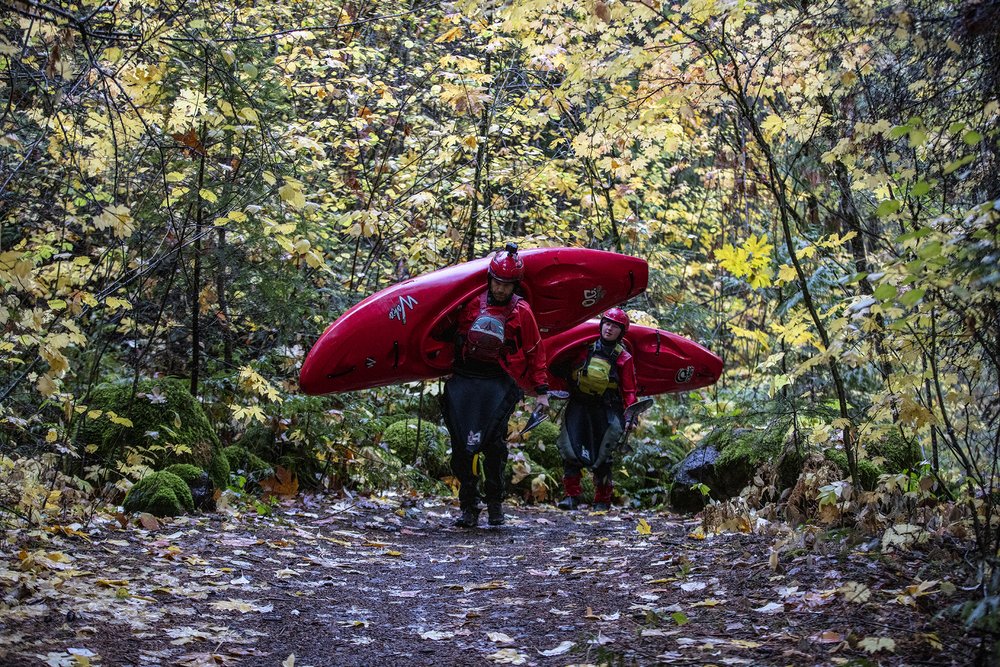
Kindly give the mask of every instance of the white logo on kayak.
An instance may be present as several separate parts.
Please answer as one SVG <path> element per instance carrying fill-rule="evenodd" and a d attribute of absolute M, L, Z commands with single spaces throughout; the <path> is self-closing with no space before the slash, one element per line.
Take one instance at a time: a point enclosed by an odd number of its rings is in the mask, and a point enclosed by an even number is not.
<path fill-rule="evenodd" d="M 689 366 L 678 370 L 675 377 L 676 382 L 680 384 L 690 381 L 693 376 L 694 372 L 694 366 Z"/>
<path fill-rule="evenodd" d="M 413 296 L 400 296 L 398 304 L 392 307 L 389 311 L 389 320 L 395 319 L 399 320 L 402 324 L 406 325 L 406 312 L 408 308 L 412 310 L 414 306 L 419 303 Z"/>
<path fill-rule="evenodd" d="M 606 293 L 602 286 L 598 286 L 592 289 L 585 289 L 583 295 L 584 297 L 581 306 L 588 308 L 593 306 L 598 302 L 603 299 Z"/>

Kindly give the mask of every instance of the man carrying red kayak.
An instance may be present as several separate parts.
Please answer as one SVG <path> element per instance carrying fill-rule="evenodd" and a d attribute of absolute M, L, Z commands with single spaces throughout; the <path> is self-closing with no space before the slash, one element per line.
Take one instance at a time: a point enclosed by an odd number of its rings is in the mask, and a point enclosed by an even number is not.
<path fill-rule="evenodd" d="M 489 265 L 486 289 L 463 305 L 452 319 L 456 334 L 456 353 L 452 377 L 445 384 L 443 400 L 444 419 L 451 438 L 451 467 L 460 484 L 459 495 L 461 514 L 454 524 L 463 527 L 477 527 L 480 513 L 478 475 L 474 467 L 481 460 L 485 477 L 484 492 L 490 525 L 497 526 L 505 523 L 502 506 L 504 469 L 508 453 L 505 440 L 509 418 L 524 395 L 522 387 L 538 396 L 536 410 L 548 407 L 546 359 L 535 317 L 528 303 L 514 292 L 525 271 L 515 244 L 508 244 L 505 250 L 496 253 Z"/>
<path fill-rule="evenodd" d="M 567 368 L 553 369 L 553 373 L 567 379 L 570 394 L 557 444 L 564 463 L 563 481 L 565 496 L 557 505 L 562 509 L 575 510 L 580 503 L 582 470 L 586 468 L 593 471 L 595 487 L 593 510 L 598 511 L 610 509 L 613 489 L 612 478 L 612 453 L 624 433 L 633 429 L 636 425 L 634 417 L 626 422 L 623 411 L 637 401 L 637 381 L 633 358 L 621 342 L 630 324 L 627 313 L 618 308 L 611 308 L 601 318 L 599 337 Z"/>

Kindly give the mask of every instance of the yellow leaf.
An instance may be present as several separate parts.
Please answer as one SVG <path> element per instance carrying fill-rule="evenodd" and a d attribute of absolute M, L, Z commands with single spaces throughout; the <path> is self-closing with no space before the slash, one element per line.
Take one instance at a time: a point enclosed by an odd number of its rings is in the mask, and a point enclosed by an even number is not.
<path fill-rule="evenodd" d="M 259 118 L 255 110 L 249 107 L 244 107 L 239 110 L 238 116 L 243 120 L 250 122 L 259 122 Z"/>
<path fill-rule="evenodd" d="M 797 273 L 794 266 L 785 264 L 779 267 L 778 274 L 778 279 L 779 283 L 785 283 L 797 279 Z"/>
<path fill-rule="evenodd" d="M 702 601 L 693 604 L 690 606 L 697 607 L 714 607 L 719 605 L 725 601 L 709 598 Z"/>
<path fill-rule="evenodd" d="M 455 26 L 444 33 L 435 40 L 435 43 L 442 43 L 454 41 L 461 38 L 463 34 L 463 29 L 459 26 Z"/>
<path fill-rule="evenodd" d="M 640 518 L 636 527 L 638 534 L 643 535 L 651 535 L 651 528 L 647 521 L 643 518 Z"/>
<path fill-rule="evenodd" d="M 211 189 L 204 188 L 198 191 L 201 198 L 210 203 L 215 203 L 219 200 L 217 196 Z"/>
<path fill-rule="evenodd" d="M 279 189 L 279 193 L 281 200 L 287 203 L 291 206 L 296 209 L 302 208 L 306 203 L 302 184 L 298 181 L 291 179 L 287 179 L 284 185 Z"/>

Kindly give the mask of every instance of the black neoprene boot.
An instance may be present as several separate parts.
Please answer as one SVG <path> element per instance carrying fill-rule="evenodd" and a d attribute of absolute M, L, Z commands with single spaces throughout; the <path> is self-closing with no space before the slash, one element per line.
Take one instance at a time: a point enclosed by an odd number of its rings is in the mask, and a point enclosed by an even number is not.
<path fill-rule="evenodd" d="M 480 509 L 476 508 L 466 508 L 462 510 L 461 516 L 455 520 L 454 525 L 459 527 L 472 528 L 477 527 L 480 513 Z"/>
<path fill-rule="evenodd" d="M 578 507 L 579 503 L 577 497 L 573 496 L 567 496 L 560 500 L 557 504 L 557 508 L 564 510 L 574 510 Z"/>
<path fill-rule="evenodd" d="M 502 506 L 500 503 L 490 503 L 488 506 L 488 525 L 495 526 L 503 525 L 505 522 L 505 518 Z"/>

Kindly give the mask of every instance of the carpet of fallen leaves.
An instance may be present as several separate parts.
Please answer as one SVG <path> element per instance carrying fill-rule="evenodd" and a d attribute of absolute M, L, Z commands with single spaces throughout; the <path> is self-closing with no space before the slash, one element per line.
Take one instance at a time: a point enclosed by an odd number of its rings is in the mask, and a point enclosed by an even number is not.
<path fill-rule="evenodd" d="M 270 516 L 231 511 L 124 526 L 110 516 L 87 526 L 63 526 L 8 536 L 0 544 L 0 665 L 230 665 L 521 664 L 525 665 L 676 664 L 704 665 L 972 664 L 977 643 L 957 620 L 936 613 L 967 596 L 958 561 L 946 550 L 929 546 L 885 553 L 877 540 L 853 545 L 801 535 L 800 547 L 777 550 L 774 529 L 703 535 L 698 519 L 617 509 L 607 513 L 561 512 L 550 506 L 509 506 L 506 526 L 466 530 L 451 527 L 454 504 L 449 500 L 388 495 L 380 498 L 304 498 L 277 507 Z"/>

